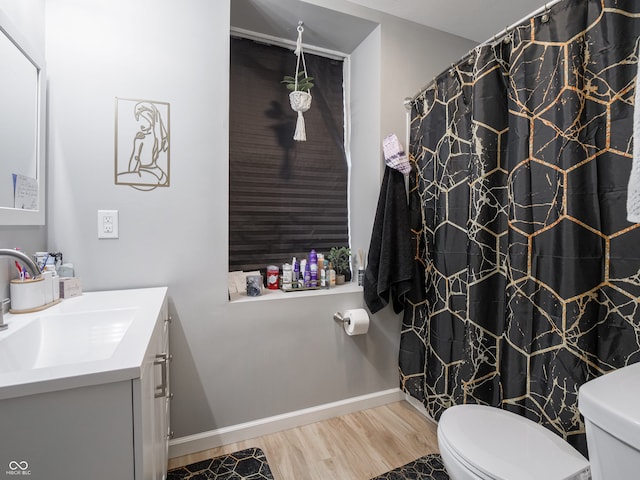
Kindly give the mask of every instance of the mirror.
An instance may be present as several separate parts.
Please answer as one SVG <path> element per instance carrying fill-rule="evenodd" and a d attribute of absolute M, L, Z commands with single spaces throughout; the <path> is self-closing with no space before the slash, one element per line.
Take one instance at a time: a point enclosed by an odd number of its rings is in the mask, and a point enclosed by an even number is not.
<path fill-rule="evenodd" d="M 0 225 L 45 225 L 45 161 L 44 157 L 45 137 L 44 132 L 45 76 L 43 56 L 28 43 L 2 10 L 0 12 L 0 91 Z"/>

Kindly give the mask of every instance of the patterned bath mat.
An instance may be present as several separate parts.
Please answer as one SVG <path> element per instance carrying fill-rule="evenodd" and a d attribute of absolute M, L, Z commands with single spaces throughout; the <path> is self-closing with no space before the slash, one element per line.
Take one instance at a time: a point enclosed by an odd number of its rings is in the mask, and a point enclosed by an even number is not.
<path fill-rule="evenodd" d="M 449 477 L 445 470 L 440 454 L 429 454 L 405 465 L 370 480 L 449 480 Z"/>
<path fill-rule="evenodd" d="M 273 480 L 272 474 L 263 451 L 258 448 L 250 448 L 230 454 L 198 462 L 169 471 L 166 480 Z"/>

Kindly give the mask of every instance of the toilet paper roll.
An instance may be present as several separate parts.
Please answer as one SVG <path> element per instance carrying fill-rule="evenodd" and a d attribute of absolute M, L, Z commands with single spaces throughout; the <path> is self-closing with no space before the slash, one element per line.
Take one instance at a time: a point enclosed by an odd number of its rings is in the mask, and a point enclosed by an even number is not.
<path fill-rule="evenodd" d="M 369 316 L 366 310 L 362 309 L 354 309 L 350 310 L 346 310 L 343 315 L 344 321 L 344 330 L 349 336 L 365 334 L 368 332 L 369 324 Z"/>

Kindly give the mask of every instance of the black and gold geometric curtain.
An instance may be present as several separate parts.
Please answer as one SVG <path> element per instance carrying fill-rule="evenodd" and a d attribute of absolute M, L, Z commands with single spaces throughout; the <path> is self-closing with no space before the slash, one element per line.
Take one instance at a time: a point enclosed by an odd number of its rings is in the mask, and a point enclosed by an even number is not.
<path fill-rule="evenodd" d="M 578 388 L 585 382 L 614 369 L 640 361 L 640 225 L 627 223 L 625 204 L 632 154 L 633 105 L 640 23 L 640 2 L 616 0 L 565 0 L 552 7 L 549 22 L 543 22 L 540 14 L 511 32 L 511 42 L 479 47 L 469 58 L 464 58 L 413 103 L 410 148 L 414 169 L 411 180 L 411 201 L 419 271 L 425 273 L 411 295 L 411 308 L 406 309 L 401 340 L 400 365 L 403 390 L 422 401 L 436 420 L 448 406 L 465 403 L 488 404 L 516 412 L 548 427 L 587 454 L 583 422 L 578 409 Z"/>

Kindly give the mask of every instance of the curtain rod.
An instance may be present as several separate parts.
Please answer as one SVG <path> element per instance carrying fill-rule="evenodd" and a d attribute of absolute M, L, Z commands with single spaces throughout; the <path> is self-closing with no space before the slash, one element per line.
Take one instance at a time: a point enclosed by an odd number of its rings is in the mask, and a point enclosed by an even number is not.
<path fill-rule="evenodd" d="M 540 14 L 548 12 L 551 7 L 563 0 L 551 0 L 530 14 L 524 17 L 518 21 L 507 27 L 492 37 L 481 43 L 465 54 L 461 59 L 468 57 L 476 49 L 492 43 L 492 42 L 497 43 L 503 40 L 505 36 L 514 29 Z M 410 109 L 412 103 L 432 86 L 435 82 L 435 78 L 426 85 L 412 97 L 407 97 L 404 101 L 405 108 Z M 442 73 L 438 75 L 439 77 Z"/>
<path fill-rule="evenodd" d="M 295 50 L 296 46 L 296 42 L 294 41 L 274 36 L 235 27 L 231 26 L 230 29 L 231 36 L 233 36 L 271 45 L 274 45 Z M 320 56 L 336 60 L 344 60 L 350 56 L 348 54 L 334 50 L 332 50 L 303 43 L 303 48 L 306 52 Z"/>

